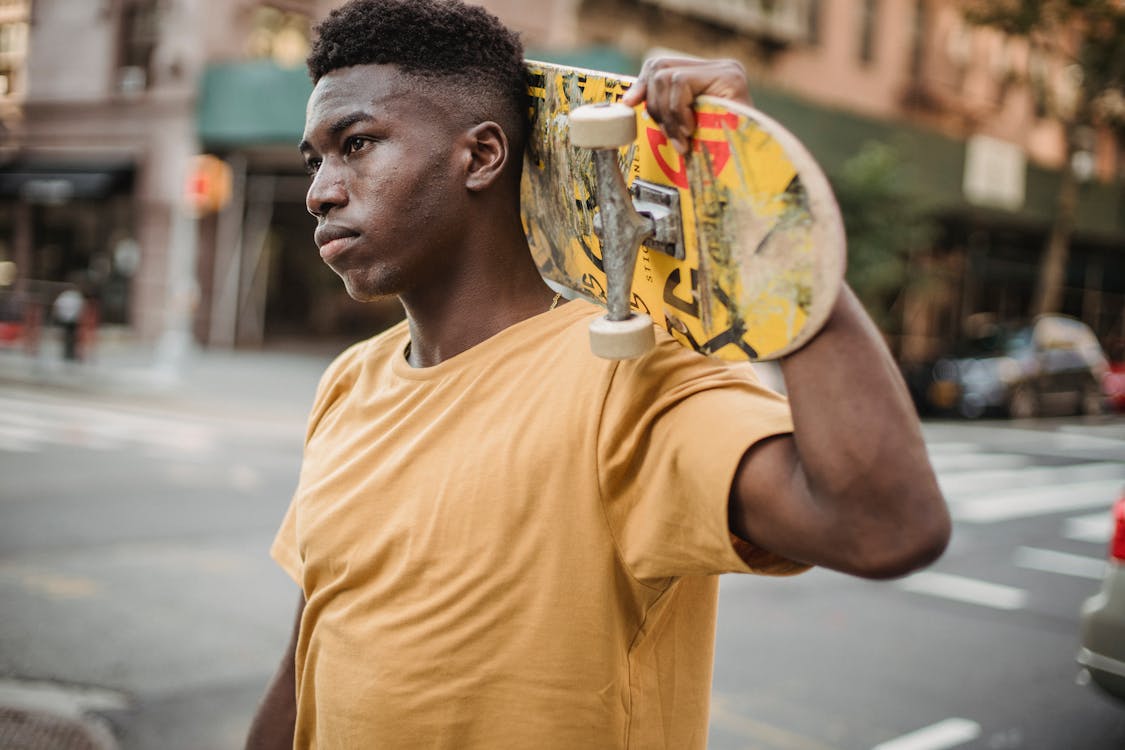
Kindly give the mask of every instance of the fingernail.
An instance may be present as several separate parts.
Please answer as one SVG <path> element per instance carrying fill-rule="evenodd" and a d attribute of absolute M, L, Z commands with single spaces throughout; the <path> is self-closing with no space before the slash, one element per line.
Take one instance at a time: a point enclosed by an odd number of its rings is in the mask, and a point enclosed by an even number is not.
<path fill-rule="evenodd" d="M 688 146 L 686 142 L 681 139 L 677 138 L 672 140 L 673 146 L 678 153 L 685 156 L 688 152 Z"/>

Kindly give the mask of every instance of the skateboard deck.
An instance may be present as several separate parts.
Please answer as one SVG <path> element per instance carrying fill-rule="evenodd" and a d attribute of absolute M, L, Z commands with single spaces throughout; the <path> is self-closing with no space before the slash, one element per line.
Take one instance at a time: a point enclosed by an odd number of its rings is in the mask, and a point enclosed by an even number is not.
<path fill-rule="evenodd" d="M 730 361 L 761 361 L 780 357 L 806 344 L 825 322 L 838 293 L 845 268 L 845 241 L 841 218 L 827 179 L 799 141 L 776 122 L 753 108 L 713 97 L 700 97 L 695 104 L 697 126 L 689 158 L 683 158 L 641 106 L 638 110 L 638 138 L 620 151 L 620 164 L 632 195 L 679 221 L 679 231 L 646 242 L 639 251 L 630 302 L 687 347 Z M 598 208 L 592 151 L 568 144 L 568 112 L 583 104 L 619 101 L 634 79 L 605 73 L 528 61 L 531 125 L 521 188 L 522 220 L 534 258 L 545 279 L 604 305 L 606 285 L 598 233 Z"/>

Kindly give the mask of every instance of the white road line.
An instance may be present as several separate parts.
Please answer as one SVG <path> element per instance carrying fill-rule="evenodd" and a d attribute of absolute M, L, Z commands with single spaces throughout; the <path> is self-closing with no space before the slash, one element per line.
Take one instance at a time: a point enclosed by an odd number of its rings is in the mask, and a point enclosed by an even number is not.
<path fill-rule="evenodd" d="M 949 574 L 926 571 L 911 576 L 898 582 L 897 586 L 904 590 L 972 604 L 1005 610 L 1017 610 L 1026 606 L 1028 596 L 1026 591 L 1012 587 Z"/>
<path fill-rule="evenodd" d="M 6 424 L 0 423 L 0 436 L 9 441 L 18 441 L 28 443 L 42 442 L 45 438 L 47 434 L 42 430 L 24 426 Z"/>
<path fill-rule="evenodd" d="M 45 443 L 96 449 L 120 448 L 127 444 L 141 444 L 152 456 L 170 453 L 208 453 L 214 448 L 217 431 L 213 425 L 171 417 L 128 413 L 105 407 L 14 399 L 0 396 L 0 433 L 25 427 L 38 427 L 40 442 Z"/>
<path fill-rule="evenodd" d="M 952 502 L 970 499 L 989 491 L 1012 489 L 1019 487 L 1042 487 L 1048 485 L 1059 485 L 1090 481 L 1116 479 L 1125 484 L 1125 463 L 1111 462 L 1094 462 L 1075 465 L 1059 466 L 1030 467 L 1018 470 L 1004 469 L 991 469 L 939 475 L 938 480 L 944 495 Z"/>
<path fill-rule="evenodd" d="M 984 444 L 994 443 L 1008 446 L 1010 450 L 1021 450 L 1024 446 L 1040 452 L 1057 450 L 1066 452 L 1096 450 L 1106 449 L 1119 451 L 1125 445 L 1125 441 L 1113 434 L 1106 436 L 1089 434 L 1089 430 L 1083 429 L 1082 435 L 1060 431 L 1047 431 L 1015 428 L 1010 426 L 996 427 L 973 426 L 972 435 L 981 439 L 977 442 Z"/>
<path fill-rule="evenodd" d="M 1018 547 L 1014 554 L 1014 561 L 1017 566 L 1029 569 L 1095 580 L 1101 580 L 1105 575 L 1107 562 L 1103 559 L 1048 550 L 1026 547 Z"/>
<path fill-rule="evenodd" d="M 30 453 L 37 452 L 42 448 L 42 444 L 38 443 L 28 442 L 24 440 L 7 436 L 0 432 L 0 452 L 11 452 Z"/>
<path fill-rule="evenodd" d="M 1063 534 L 1068 539 L 1106 545 L 1112 537 L 1113 529 L 1113 521 L 1110 513 L 1101 512 L 1093 514 L 1068 518 L 1065 523 Z"/>
<path fill-rule="evenodd" d="M 973 453 L 982 451 L 984 448 L 981 444 L 970 442 L 957 442 L 936 442 L 927 444 L 927 450 L 931 457 L 939 455 L 947 455 L 953 453 Z"/>
<path fill-rule="evenodd" d="M 981 733 L 981 726 L 973 721 L 960 718 L 950 718 L 930 726 L 877 745 L 873 750 L 944 750 L 976 739 Z"/>
<path fill-rule="evenodd" d="M 962 522 L 987 523 L 1090 508 L 1103 507 L 1108 510 L 1120 491 L 1121 479 L 1107 480 L 1082 482 L 1065 485 L 1040 487 L 1022 487 L 992 493 L 983 497 L 956 503 L 951 509 L 954 519 Z"/>
<path fill-rule="evenodd" d="M 967 453 L 930 454 L 931 465 L 937 473 L 952 473 L 985 469 L 1018 469 L 1032 464 L 1032 457 L 1020 454 L 977 452 L 965 452 Z"/>

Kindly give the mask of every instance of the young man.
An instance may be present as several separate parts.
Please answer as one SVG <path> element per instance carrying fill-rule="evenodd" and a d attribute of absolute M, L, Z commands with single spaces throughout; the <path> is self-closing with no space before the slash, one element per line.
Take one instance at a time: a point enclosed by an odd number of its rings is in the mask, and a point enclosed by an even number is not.
<path fill-rule="evenodd" d="M 314 81 L 301 150 L 312 174 L 307 200 L 321 254 L 357 300 L 396 294 L 406 311 L 406 322 L 343 353 L 323 376 L 310 418 L 300 482 L 271 553 L 302 589 L 293 638 L 251 730 L 252 748 L 702 748 L 706 741 L 718 572 L 794 573 L 816 564 L 873 579 L 900 575 L 936 559 L 948 539 L 949 522 L 906 391 L 876 329 L 846 288 L 821 334 L 781 364 L 792 405 L 759 386 L 749 367 L 727 367 L 682 348 L 663 335 L 652 353 L 626 363 L 598 360 L 588 351 L 587 324 L 601 310 L 581 300 L 565 304 L 539 279 L 518 218 L 525 110 L 522 50 L 516 37 L 485 12 L 448 0 L 355 0 L 326 19 L 308 62 Z M 683 151 L 693 130 L 690 102 L 703 92 L 749 102 L 745 74 L 733 63 L 662 61 L 647 64 L 626 103 L 645 104 Z"/>

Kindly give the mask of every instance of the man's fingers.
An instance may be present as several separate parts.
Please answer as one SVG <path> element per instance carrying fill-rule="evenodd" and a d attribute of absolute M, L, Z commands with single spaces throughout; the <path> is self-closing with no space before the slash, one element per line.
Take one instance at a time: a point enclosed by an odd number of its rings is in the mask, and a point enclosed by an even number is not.
<path fill-rule="evenodd" d="M 646 78 L 639 77 L 625 93 L 622 98 L 622 103 L 628 106 L 635 107 L 643 102 L 647 93 Z"/>
<path fill-rule="evenodd" d="M 686 154 L 690 147 L 690 141 L 695 129 L 695 118 L 692 106 L 695 96 L 692 86 L 678 73 L 674 73 L 668 77 L 666 88 L 664 118 L 660 123 L 676 149 L 682 154 Z"/>
<path fill-rule="evenodd" d="M 687 152 L 696 124 L 692 103 L 699 95 L 711 95 L 733 100 L 749 105 L 751 101 L 745 71 L 739 63 L 731 60 L 715 61 L 684 58 L 656 58 L 646 61 L 636 82 L 625 95 L 622 101 L 631 107 L 644 102 L 650 114 L 681 153 Z"/>

